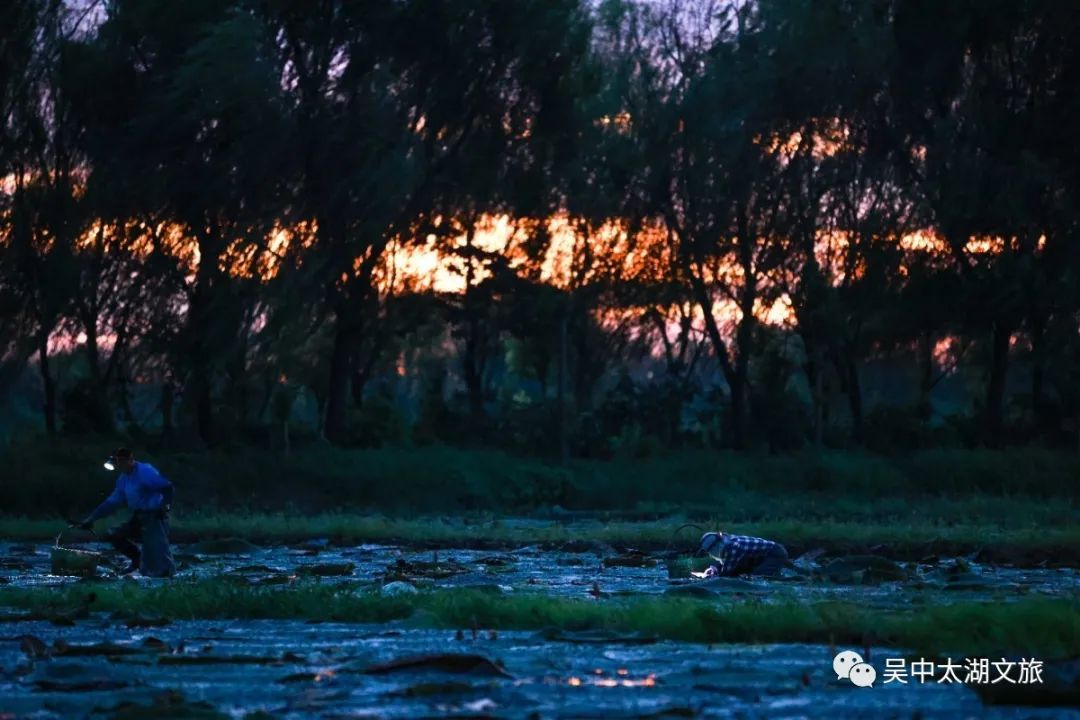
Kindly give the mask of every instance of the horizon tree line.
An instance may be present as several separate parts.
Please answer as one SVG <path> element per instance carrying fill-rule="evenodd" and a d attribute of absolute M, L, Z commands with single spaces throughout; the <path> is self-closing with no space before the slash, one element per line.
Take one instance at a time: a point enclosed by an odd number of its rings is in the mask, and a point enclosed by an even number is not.
<path fill-rule="evenodd" d="M 1021 441 L 1071 442 L 1080 423 L 1080 284 L 1076 276 L 1080 143 L 1075 135 L 1080 52 L 1069 39 L 1080 26 L 1080 10 L 1049 0 L 932 3 L 928 0 L 707 0 L 691 3 L 632 0 L 404 0 L 392 4 L 354 0 L 90 0 L 23 0 L 3 8 L 0 36 L 0 394 L 11 393 L 32 365 L 40 380 L 45 431 L 138 429 L 132 399 L 142 388 L 160 388 L 161 432 L 216 444 L 246 425 L 284 427 L 301 388 L 318 401 L 319 434 L 335 444 L 375 443 L 386 429 L 371 425 L 372 393 L 407 360 L 424 378 L 423 416 L 413 428 L 445 441 L 500 443 L 566 457 L 594 452 L 589 445 L 641 432 L 677 445 L 693 411 L 711 428 L 709 442 L 733 448 L 867 442 L 867 425 L 882 422 L 866 404 L 863 372 L 873 358 L 905 357 L 919 384 L 898 430 L 929 427 L 932 389 L 961 366 L 979 380 L 965 441 L 995 446 Z M 532 381 L 536 393 L 499 394 L 499 373 Z M 846 438 L 828 436 L 839 397 L 846 406 Z M 448 367 L 463 385 L 460 402 L 445 403 Z M 1009 391 L 1020 361 L 1029 391 Z M 655 369 L 646 381 L 624 372 L 643 362 Z M 454 277 L 453 290 L 440 289 L 434 276 Z"/>

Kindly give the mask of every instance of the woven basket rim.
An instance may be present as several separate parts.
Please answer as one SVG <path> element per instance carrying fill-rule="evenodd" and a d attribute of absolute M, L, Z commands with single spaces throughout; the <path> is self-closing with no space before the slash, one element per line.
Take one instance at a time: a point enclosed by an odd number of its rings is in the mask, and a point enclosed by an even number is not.
<path fill-rule="evenodd" d="M 101 553 L 93 551 L 83 550 L 56 546 L 52 548 L 52 554 L 55 555 L 67 554 L 88 557 L 92 556 L 96 557 L 100 557 Z"/>

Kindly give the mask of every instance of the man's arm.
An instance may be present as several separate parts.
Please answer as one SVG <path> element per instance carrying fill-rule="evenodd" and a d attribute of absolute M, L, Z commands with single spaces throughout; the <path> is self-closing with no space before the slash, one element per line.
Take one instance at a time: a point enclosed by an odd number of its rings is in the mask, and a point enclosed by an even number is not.
<path fill-rule="evenodd" d="M 115 512 L 126 504 L 126 502 L 121 484 L 121 479 L 118 479 L 115 487 L 113 491 L 83 522 L 84 525 L 90 525 L 96 520 L 109 515 Z"/>
<path fill-rule="evenodd" d="M 726 541 L 720 556 L 721 560 L 720 566 L 717 573 L 722 576 L 729 576 L 733 575 L 737 565 L 736 554 L 736 544 L 731 541 Z"/>

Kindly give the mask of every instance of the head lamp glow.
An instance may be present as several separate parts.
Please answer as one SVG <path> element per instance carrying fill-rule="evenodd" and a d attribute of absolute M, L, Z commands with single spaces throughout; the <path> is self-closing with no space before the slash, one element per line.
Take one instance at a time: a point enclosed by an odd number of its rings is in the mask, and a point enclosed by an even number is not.
<path fill-rule="evenodd" d="M 115 464 L 111 458 L 106 460 L 103 464 L 103 466 L 105 469 L 110 471 L 115 470 Z"/>

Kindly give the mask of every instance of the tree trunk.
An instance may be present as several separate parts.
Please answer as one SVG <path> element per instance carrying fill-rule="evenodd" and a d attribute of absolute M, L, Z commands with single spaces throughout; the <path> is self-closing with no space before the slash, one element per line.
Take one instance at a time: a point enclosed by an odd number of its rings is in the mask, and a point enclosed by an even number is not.
<path fill-rule="evenodd" d="M 821 448 L 823 444 L 825 417 L 824 384 L 824 365 L 820 349 L 816 348 L 813 355 L 814 359 L 810 366 L 814 381 L 814 412 L 815 416 L 814 425 L 814 443 L 816 448 Z"/>
<path fill-rule="evenodd" d="M 567 464 L 569 457 L 569 447 L 565 397 L 565 383 L 567 372 L 567 320 L 565 312 L 560 319 L 559 342 L 559 350 L 557 368 L 557 407 L 558 417 L 559 451 L 560 463 Z"/>
<path fill-rule="evenodd" d="M 477 307 L 475 288 L 475 259 L 473 255 L 473 243 L 475 235 L 475 218 L 468 222 L 466 234 L 466 265 L 465 286 L 462 301 L 465 318 L 465 344 L 463 356 L 463 375 L 466 386 L 471 416 L 477 421 L 484 416 L 483 397 L 483 381 L 484 367 L 486 363 L 482 322 L 479 316 L 483 309 Z"/>
<path fill-rule="evenodd" d="M 1034 422 L 1040 429 L 1043 425 L 1044 413 L 1044 401 L 1045 355 L 1045 323 L 1040 319 L 1032 320 L 1031 340 L 1032 344 L 1031 407 Z"/>
<path fill-rule="evenodd" d="M 89 322 L 84 325 L 87 338 L 85 346 L 91 382 L 90 394 L 92 419 L 95 431 L 101 434 L 111 434 L 114 430 L 113 419 L 107 391 L 107 381 L 101 368 L 96 323 Z"/>
<path fill-rule="evenodd" d="M 745 449 L 745 431 L 747 416 L 746 409 L 747 405 L 749 360 L 753 350 L 752 345 L 755 319 L 753 313 L 753 309 L 756 295 L 752 277 L 748 276 L 740 298 L 740 309 L 742 314 L 736 332 L 737 354 L 735 358 L 732 387 L 732 423 L 735 449 Z"/>
<path fill-rule="evenodd" d="M 50 436 L 55 436 L 57 431 L 56 412 L 56 393 L 55 382 L 51 372 L 48 353 L 48 332 L 42 331 L 39 338 L 39 369 L 42 378 L 44 397 L 43 412 L 46 431 Z"/>
<path fill-rule="evenodd" d="M 712 311 L 711 302 L 703 281 L 688 267 L 693 291 L 704 318 L 707 333 L 721 367 L 722 372 L 732 394 L 732 408 L 731 413 L 732 431 L 735 445 L 740 446 L 743 437 L 742 415 L 735 412 L 735 400 L 737 380 L 735 370 L 732 365 L 728 350 Z"/>
<path fill-rule="evenodd" d="M 921 420 L 926 421 L 931 420 L 932 412 L 932 405 L 930 396 L 934 383 L 933 337 L 929 331 L 923 331 L 920 335 L 918 341 L 918 354 L 920 378 L 918 402 L 918 413 Z"/>
<path fill-rule="evenodd" d="M 204 371 L 201 378 L 197 381 L 196 402 L 196 416 L 198 435 L 203 442 L 208 444 L 213 441 L 213 409 L 212 396 L 209 378 Z"/>
<path fill-rule="evenodd" d="M 173 430 L 173 421 L 174 391 L 171 382 L 167 380 L 162 384 L 161 399 L 162 429 L 163 435 L 170 435 Z"/>
<path fill-rule="evenodd" d="M 466 333 L 465 348 L 463 356 L 463 373 L 469 402 L 470 412 L 474 419 L 480 419 L 484 416 L 483 399 L 483 367 L 484 363 L 481 358 L 482 352 L 477 330 L 474 326 L 474 322 L 471 318 L 468 322 L 469 327 Z"/>
<path fill-rule="evenodd" d="M 574 338 L 573 370 L 574 382 L 574 399 L 576 411 L 579 415 L 586 414 L 592 411 L 594 389 L 597 381 L 597 368 L 599 361 L 594 364 L 595 358 L 591 351 L 588 333 L 588 323 L 586 319 L 572 334 Z"/>
<path fill-rule="evenodd" d="M 341 303 L 336 312 L 336 324 L 329 376 L 324 433 L 327 439 L 336 444 L 346 441 L 347 427 L 346 415 L 347 411 L 347 399 L 350 375 L 353 367 L 357 332 L 350 320 L 350 315 Z"/>
<path fill-rule="evenodd" d="M 852 440 L 857 445 L 863 445 L 863 407 L 861 395 L 861 384 L 857 362 L 852 358 L 847 358 L 845 362 L 847 379 L 847 390 L 850 411 L 852 416 Z"/>
<path fill-rule="evenodd" d="M 351 395 L 354 408 L 358 409 L 363 408 L 365 388 L 367 380 L 366 376 L 361 368 L 357 368 L 352 371 L 352 376 L 350 384 Z"/>
<path fill-rule="evenodd" d="M 824 415 L 824 386 L 823 377 L 825 372 L 823 355 L 816 336 L 806 328 L 810 327 L 810 322 L 804 322 L 802 317 L 797 317 L 799 335 L 803 342 L 806 360 L 803 366 L 811 396 L 812 412 L 813 444 L 819 448 L 823 443 Z"/>
<path fill-rule="evenodd" d="M 991 345 L 991 364 L 986 399 L 986 435 L 988 444 L 992 447 L 999 447 L 1003 444 L 1005 395 L 1009 357 L 1010 342 L 1013 326 L 998 319 L 994 324 Z"/>

